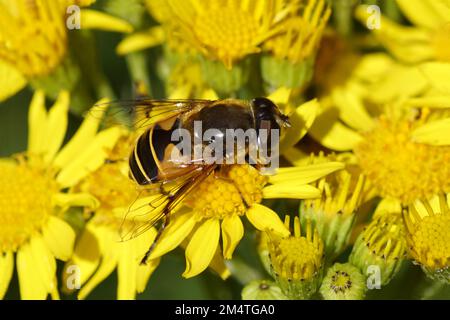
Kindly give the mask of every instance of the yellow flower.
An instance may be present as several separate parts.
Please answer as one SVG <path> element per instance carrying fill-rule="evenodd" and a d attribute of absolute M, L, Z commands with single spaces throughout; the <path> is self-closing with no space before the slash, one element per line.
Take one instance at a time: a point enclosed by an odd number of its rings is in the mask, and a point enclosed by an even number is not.
<path fill-rule="evenodd" d="M 271 265 L 271 271 L 284 294 L 291 298 L 298 299 L 307 299 L 319 289 L 319 280 L 321 276 L 323 257 L 323 243 L 318 233 L 314 228 L 310 221 L 306 221 L 304 225 L 306 230 L 302 232 L 299 217 L 295 216 L 294 220 L 293 233 L 282 236 L 268 232 L 267 243 Z M 289 229 L 290 221 L 290 217 L 285 215 L 285 226 Z"/>
<path fill-rule="evenodd" d="M 116 129 L 108 129 L 97 134 L 99 122 L 88 117 L 71 140 L 61 149 L 65 137 L 68 120 L 69 96 L 67 92 L 62 92 L 53 107 L 47 112 L 44 104 L 45 98 L 43 92 L 38 91 L 34 95 L 29 112 L 29 130 L 27 151 L 17 156 L 0 160 L 0 297 L 3 297 L 8 287 L 14 268 L 14 253 L 16 257 L 16 263 L 20 287 L 20 291 L 22 299 L 45 299 L 50 292 L 53 298 L 58 298 L 56 275 L 56 259 L 66 260 L 71 257 L 76 232 L 61 217 L 69 206 L 83 206 L 94 207 L 99 203 L 88 193 L 63 192 L 72 186 L 84 176 L 88 170 L 93 168 L 103 161 L 102 154 L 94 151 L 105 147 L 116 139 L 117 133 Z"/>
<path fill-rule="evenodd" d="M 338 151 L 353 151 L 356 162 L 366 177 L 369 185 L 382 197 L 397 200 L 407 204 L 419 198 L 426 198 L 440 192 L 446 192 L 450 187 L 450 172 L 447 165 L 450 155 L 448 140 L 447 115 L 438 109 L 428 110 L 427 106 L 437 107 L 435 97 L 427 93 L 433 91 L 432 84 L 424 78 L 420 69 L 403 67 L 384 55 L 377 54 L 362 59 L 361 63 L 346 82 L 326 93 L 321 100 L 321 110 L 309 132 L 313 138 L 326 147 Z M 384 77 L 388 69 L 392 71 L 392 76 Z M 384 97 L 374 98 L 378 94 Z M 441 102 L 446 100 L 441 95 Z"/>
<path fill-rule="evenodd" d="M 110 163 L 106 163 L 82 180 L 75 190 L 93 195 L 100 203 L 98 207 L 93 210 L 89 210 L 92 214 L 75 247 L 73 256 L 65 267 L 78 266 L 81 275 L 80 284 L 83 286 L 78 294 L 79 299 L 83 299 L 101 282 L 117 268 L 118 280 L 117 299 L 134 299 L 136 294 L 143 291 L 151 274 L 159 264 L 159 259 L 152 260 L 145 266 L 141 266 L 139 262 L 154 239 L 156 231 L 152 228 L 140 236 L 128 241 L 120 241 L 119 230 L 123 230 L 131 227 L 131 223 L 123 218 L 130 205 L 140 196 L 140 192 L 128 176 L 128 164 L 121 160 L 117 160 Z M 134 136 L 123 129 L 121 137 L 112 150 L 108 151 L 108 159 L 121 159 L 129 155 L 127 146 L 134 144 Z"/>
<path fill-rule="evenodd" d="M 267 39 L 263 44 L 264 50 L 268 51 L 277 58 L 282 59 L 287 59 L 293 64 L 299 63 L 310 57 L 315 55 L 317 49 L 324 29 L 331 14 L 331 9 L 328 5 L 325 0 L 308 0 L 302 2 L 298 7 L 295 12 L 291 13 L 283 27 L 283 32 L 278 34 L 273 37 Z"/>
<path fill-rule="evenodd" d="M 217 0 L 209 1 L 206 7 L 204 2 L 196 0 L 183 1 L 173 0 L 169 2 L 172 14 L 171 18 L 172 22 L 171 28 L 177 32 L 170 35 L 190 44 L 209 59 L 222 61 L 227 67 L 231 69 L 232 63 L 250 54 L 260 52 L 260 45 L 266 40 L 281 31 L 280 27 L 290 11 L 298 5 L 296 3 L 290 4 L 281 0 L 249 1 L 245 2 L 234 0 L 225 2 Z"/>
<path fill-rule="evenodd" d="M 66 7 L 73 2 L 46 0 L 24 0 L 10 1 L 0 0 L 0 101 L 5 99 L 22 89 L 30 80 L 51 75 L 63 62 L 68 52 L 68 30 L 66 26 Z M 96 11 L 84 9 L 80 16 L 82 28 L 92 28 L 123 32 L 130 32 L 133 28 L 127 23 L 118 19 Z M 80 2 L 87 4 L 85 0 Z"/>
<path fill-rule="evenodd" d="M 260 203 L 263 199 L 286 198 L 301 199 L 319 197 L 319 190 L 307 184 L 329 173 L 342 168 L 342 164 L 337 162 L 329 162 L 323 164 L 299 167 L 280 168 L 274 176 L 263 176 L 253 167 L 246 165 L 233 165 L 221 171 L 221 178 L 216 178 L 213 174 L 205 180 L 184 203 L 190 209 L 173 214 L 172 221 L 164 232 L 150 258 L 154 259 L 172 250 L 187 238 L 189 239 L 186 249 L 186 269 L 183 276 L 188 278 L 197 275 L 207 268 L 219 247 L 220 234 L 222 237 L 222 251 L 225 259 L 231 259 L 234 251 L 244 234 L 244 230 L 241 218 L 244 214 L 255 228 L 262 231 L 270 231 L 282 236 L 287 236 L 289 232 L 274 211 Z"/>
<path fill-rule="evenodd" d="M 386 18 L 382 17 L 381 22 L 381 27 L 373 31 L 378 40 L 384 45 L 400 60 L 409 63 L 416 63 L 433 60 L 435 61 L 450 62 L 450 0 L 435 1 L 407 0 L 396 0 L 402 11 L 406 16 L 414 25 L 413 27 L 405 26 L 400 25 Z M 359 6 L 355 14 L 365 25 L 370 15 L 366 6 Z"/>
<path fill-rule="evenodd" d="M 425 271 L 430 277 L 450 283 L 450 276 L 449 272 L 450 264 L 450 213 L 448 196 L 442 195 L 436 196 L 428 201 L 417 201 L 410 206 L 405 218 L 408 234 L 407 240 L 411 255 L 416 262 L 420 264 Z"/>

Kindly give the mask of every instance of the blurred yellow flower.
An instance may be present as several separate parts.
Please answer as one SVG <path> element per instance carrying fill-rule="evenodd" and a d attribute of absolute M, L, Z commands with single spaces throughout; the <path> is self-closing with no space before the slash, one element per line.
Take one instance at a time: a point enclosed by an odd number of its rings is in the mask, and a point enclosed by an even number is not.
<path fill-rule="evenodd" d="M 103 154 L 97 151 L 115 142 L 117 135 L 117 129 L 108 129 L 97 134 L 99 122 L 89 118 L 85 120 L 78 131 L 65 147 L 61 148 L 66 132 L 68 121 L 69 93 L 62 92 L 53 107 L 47 113 L 44 93 L 39 91 L 34 94 L 29 111 L 29 130 L 27 151 L 17 156 L 0 160 L 0 297 L 4 296 L 13 273 L 15 253 L 21 295 L 22 299 L 45 299 L 50 292 L 53 298 L 58 298 L 56 275 L 56 259 L 65 260 L 70 259 L 75 239 L 75 231 L 62 219 L 62 215 L 69 206 L 94 207 L 98 205 L 97 200 L 87 193 L 64 192 L 64 190 L 74 185 L 90 170 L 96 167 L 104 158 Z"/>
<path fill-rule="evenodd" d="M 283 32 L 271 37 L 264 41 L 263 48 L 273 54 L 276 58 L 289 60 L 293 64 L 299 63 L 307 58 L 315 56 L 315 52 L 319 44 L 323 32 L 331 14 L 331 9 L 325 0 L 310 0 L 306 1 L 301 1 L 296 11 L 290 13 L 283 27 Z"/>
<path fill-rule="evenodd" d="M 433 85 L 423 75 L 420 69 L 405 67 L 394 62 L 388 56 L 377 54 L 363 58 L 348 80 L 341 85 L 334 87 L 321 98 L 321 110 L 309 132 L 313 138 L 326 147 L 338 151 L 352 150 L 356 156 L 355 160 L 370 184 L 380 196 L 408 203 L 421 198 L 426 198 L 440 192 L 446 192 L 450 187 L 450 172 L 447 165 L 450 155 L 450 148 L 446 146 L 437 146 L 445 144 L 447 130 L 434 130 L 429 128 L 435 121 L 447 119 L 447 114 L 440 112 L 430 111 L 426 106 L 436 102 L 434 96 L 427 93 L 433 91 Z M 445 100 L 445 96 L 441 96 L 441 100 Z M 431 144 L 430 141 L 441 142 Z"/>
<path fill-rule="evenodd" d="M 204 2 L 194 0 L 184 1 L 172 0 L 168 2 L 171 9 L 171 17 L 173 32 L 167 36 L 175 37 L 189 44 L 210 59 L 221 61 L 230 69 L 233 62 L 241 59 L 247 55 L 261 51 L 259 46 L 267 39 L 283 30 L 281 26 L 291 11 L 298 5 L 296 2 L 290 3 L 280 0 L 248 1 L 244 2 L 234 0 L 225 2 L 219 0 L 209 1 L 206 7 Z"/>
<path fill-rule="evenodd" d="M 66 21 L 66 7 L 74 1 L 32 0 L 22 0 L 12 1 L 0 0 L 0 101 L 5 99 L 22 89 L 29 80 L 44 77 L 52 74 L 63 62 L 68 53 L 68 45 Z M 132 28 L 127 22 L 93 10 L 83 9 L 80 24 L 81 28 L 91 28 L 122 32 L 131 32 Z M 80 1 L 85 5 L 90 4 L 85 1 Z"/>
<path fill-rule="evenodd" d="M 382 17 L 381 22 L 381 28 L 373 30 L 378 40 L 384 45 L 400 60 L 409 63 L 418 63 L 432 60 L 437 61 L 450 62 L 450 0 L 433 1 L 411 0 L 396 0 L 404 15 L 415 25 L 412 27 L 400 25 L 386 18 Z M 366 24 L 369 14 L 366 6 L 359 6 L 356 12 L 356 15 L 362 23 Z"/>

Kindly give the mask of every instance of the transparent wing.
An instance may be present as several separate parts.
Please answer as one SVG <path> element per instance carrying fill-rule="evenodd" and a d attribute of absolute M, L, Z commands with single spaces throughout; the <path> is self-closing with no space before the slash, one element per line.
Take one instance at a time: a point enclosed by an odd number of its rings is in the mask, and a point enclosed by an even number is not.
<path fill-rule="evenodd" d="M 136 237 L 144 233 L 159 223 L 166 215 L 174 212 L 182 202 L 191 192 L 194 188 L 208 177 L 215 169 L 216 165 L 193 167 L 192 171 L 185 174 L 185 175 L 167 183 L 162 194 L 146 196 L 145 190 L 142 190 L 135 201 L 131 204 L 122 221 L 120 229 L 120 236 L 122 241 L 127 241 Z"/>
<path fill-rule="evenodd" d="M 124 125 L 132 129 L 140 129 L 179 115 L 192 110 L 196 108 L 200 109 L 212 103 L 214 100 L 194 99 L 172 99 L 160 100 L 145 98 L 130 100 L 122 100 L 96 104 L 87 112 L 86 116 L 90 116 L 99 119 L 103 120 L 103 125 L 106 127 L 117 125 Z"/>

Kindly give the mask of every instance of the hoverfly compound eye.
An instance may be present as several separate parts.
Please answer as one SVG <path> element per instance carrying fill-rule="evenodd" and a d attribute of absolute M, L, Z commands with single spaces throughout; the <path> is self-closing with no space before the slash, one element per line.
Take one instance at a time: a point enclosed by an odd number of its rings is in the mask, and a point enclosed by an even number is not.
<path fill-rule="evenodd" d="M 275 104 L 270 100 L 266 98 L 262 97 L 257 97 L 252 100 L 253 107 L 259 109 L 275 109 L 277 108 Z"/>
<path fill-rule="evenodd" d="M 257 124 L 264 120 L 272 122 L 273 128 L 280 127 L 290 127 L 289 121 L 287 116 L 281 113 L 278 107 L 269 99 L 263 97 L 259 97 L 252 100 L 252 106 L 255 117 Z"/>

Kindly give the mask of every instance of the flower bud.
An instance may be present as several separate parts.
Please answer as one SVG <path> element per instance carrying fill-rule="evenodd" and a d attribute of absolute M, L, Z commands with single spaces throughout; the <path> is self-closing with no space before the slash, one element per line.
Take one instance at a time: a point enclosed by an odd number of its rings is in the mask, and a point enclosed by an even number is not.
<path fill-rule="evenodd" d="M 302 235 L 299 217 L 295 217 L 294 222 L 294 231 L 289 237 L 281 238 L 269 233 L 268 247 L 271 266 L 271 272 L 278 285 L 286 296 L 291 299 L 309 299 L 319 288 L 322 271 L 323 253 L 323 244 L 317 232 L 309 221 L 305 224 L 306 230 L 303 237 Z M 289 227 L 289 216 L 285 216 L 285 225 Z"/>
<path fill-rule="evenodd" d="M 288 299 L 283 293 L 281 289 L 274 283 L 266 280 L 256 281 L 251 282 L 245 286 L 242 292 L 242 299 L 245 300 L 286 300 Z"/>
<path fill-rule="evenodd" d="M 349 259 L 350 263 L 358 267 L 364 275 L 370 276 L 375 267 L 379 272 L 381 285 L 385 285 L 389 283 L 393 277 L 397 274 L 406 256 L 406 237 L 404 224 L 400 213 L 384 213 L 386 214 L 376 216 L 358 237 L 355 243 Z"/>
<path fill-rule="evenodd" d="M 321 285 L 320 292 L 325 300 L 362 300 L 364 297 L 366 289 L 366 280 L 359 270 L 359 269 L 349 263 L 343 264 L 336 263 L 328 270 Z"/>
<path fill-rule="evenodd" d="M 413 204 L 409 206 L 408 212 L 405 212 L 405 220 L 407 228 L 407 241 L 409 251 L 416 263 L 420 265 L 429 278 L 450 284 L 450 211 L 445 194 L 435 197 L 429 201 L 417 201 Z"/>

